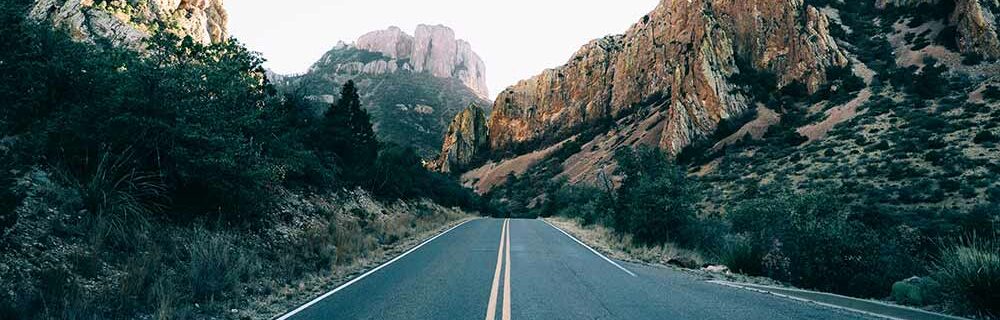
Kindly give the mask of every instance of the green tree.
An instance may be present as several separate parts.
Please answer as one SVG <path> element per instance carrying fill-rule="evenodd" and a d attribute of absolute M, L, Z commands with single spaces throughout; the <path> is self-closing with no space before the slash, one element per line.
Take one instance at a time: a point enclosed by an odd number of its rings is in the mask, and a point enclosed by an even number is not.
<path fill-rule="evenodd" d="M 618 192 L 616 207 L 612 216 L 614 227 L 617 231 L 631 233 L 638 241 L 648 244 L 660 244 L 671 240 L 686 246 L 691 238 L 692 225 L 696 220 L 696 185 L 688 180 L 683 169 L 672 163 L 664 153 L 654 148 L 643 147 L 636 150 L 623 149 L 615 155 L 619 165 L 617 173 L 625 177 Z"/>
<path fill-rule="evenodd" d="M 379 145 L 372 127 L 370 115 L 362 108 L 357 89 L 353 81 L 349 81 L 343 85 L 339 100 L 325 113 L 324 118 L 314 138 L 320 151 L 324 156 L 332 158 L 345 169 L 344 173 L 348 179 L 358 183 L 364 179 L 369 164 L 377 158 Z"/>

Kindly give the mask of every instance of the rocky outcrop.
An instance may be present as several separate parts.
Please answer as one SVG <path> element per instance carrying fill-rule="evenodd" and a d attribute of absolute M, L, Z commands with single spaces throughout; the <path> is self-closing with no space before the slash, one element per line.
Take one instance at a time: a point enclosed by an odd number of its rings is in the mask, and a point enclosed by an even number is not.
<path fill-rule="evenodd" d="M 408 35 L 398 28 L 392 27 L 385 30 L 370 32 L 351 44 L 340 42 L 311 67 L 307 73 L 298 76 L 280 77 L 280 81 L 272 81 L 282 88 L 307 92 L 307 98 L 314 101 L 331 102 L 335 99 L 341 85 L 349 80 L 354 81 L 362 95 L 360 100 L 372 116 L 374 129 L 382 141 L 413 147 L 417 154 L 426 159 L 438 158 L 443 139 L 453 118 L 471 104 L 489 107 L 493 104 L 489 99 L 482 98 L 485 92 L 473 90 L 461 76 L 467 65 L 473 61 L 481 64 L 481 60 L 468 50 L 469 60 L 453 64 L 454 71 L 447 74 L 432 72 L 434 68 L 443 68 L 443 64 L 432 67 L 438 58 L 421 59 L 431 64 L 421 64 L 418 70 L 413 59 L 420 57 L 437 57 L 441 53 L 432 53 L 434 45 L 416 46 L 417 39 L 441 39 L 437 36 L 423 35 L 416 37 Z M 454 48 L 468 45 L 451 37 L 450 43 L 458 43 Z M 425 40 L 436 43 L 440 40 Z"/>
<path fill-rule="evenodd" d="M 781 85 L 799 81 L 814 91 L 825 81 L 827 67 L 848 65 L 848 59 L 829 33 L 827 17 L 801 0 L 775 2 L 768 0 L 699 0 L 681 1 L 663 0 L 655 10 L 644 17 L 623 35 L 608 37 L 588 43 L 576 53 L 567 64 L 512 86 L 498 96 L 489 120 L 490 149 L 509 150 L 521 144 L 566 138 L 585 126 L 638 113 L 659 116 L 665 110 L 665 124 L 657 126 L 656 137 L 643 140 L 655 142 L 662 149 L 676 153 L 694 139 L 712 132 L 719 121 L 740 114 L 748 108 L 748 101 L 729 80 L 743 66 L 774 73 Z"/>
<path fill-rule="evenodd" d="M 486 115 L 484 110 L 474 103 L 457 115 L 451 123 L 444 141 L 440 157 L 432 166 L 439 171 L 447 173 L 464 169 L 476 160 L 476 156 L 481 154 L 488 146 L 488 131 L 486 127 Z"/>
<path fill-rule="evenodd" d="M 970 54 L 976 54 L 993 59 L 1000 59 L 1000 36 L 998 36 L 998 26 L 1000 26 L 1000 0 L 950 0 L 954 5 L 954 11 L 950 13 L 949 23 L 955 25 L 958 36 L 957 42 L 960 52 Z M 942 0 L 875 0 L 876 7 L 883 9 L 894 7 L 906 8 L 918 6 L 922 4 L 939 4 Z"/>
<path fill-rule="evenodd" d="M 228 38 L 227 25 L 228 17 L 221 0 L 37 0 L 32 5 L 29 12 L 29 17 L 38 21 L 45 21 L 58 28 L 65 30 L 75 39 L 86 41 L 108 40 L 115 45 L 122 45 L 134 48 L 142 48 L 142 41 L 156 30 L 163 28 L 182 36 L 191 36 L 195 41 L 205 44 L 221 42 Z"/>
<path fill-rule="evenodd" d="M 957 42 L 962 53 L 973 53 L 994 59 L 1000 59 L 1000 37 L 998 37 L 998 27 L 1000 27 L 1000 0 L 957 0 L 955 10 L 951 16 L 952 22 L 957 26 L 959 37 Z"/>
<path fill-rule="evenodd" d="M 382 53 L 387 56 L 407 63 L 415 72 L 427 72 L 437 77 L 458 79 L 484 99 L 489 99 L 489 93 L 486 83 L 485 64 L 466 41 L 457 39 L 453 30 L 445 26 L 439 25 L 418 25 L 414 36 L 410 36 L 397 27 L 391 27 L 385 30 L 374 31 L 366 34 L 359 38 L 355 45 L 359 49 Z"/>

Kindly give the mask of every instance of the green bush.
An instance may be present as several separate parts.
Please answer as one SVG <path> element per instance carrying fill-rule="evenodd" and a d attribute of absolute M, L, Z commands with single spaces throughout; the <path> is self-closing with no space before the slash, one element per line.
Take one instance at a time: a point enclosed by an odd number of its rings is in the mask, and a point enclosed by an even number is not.
<path fill-rule="evenodd" d="M 696 186 L 687 179 L 685 171 L 668 160 L 667 156 L 661 150 L 650 148 L 640 148 L 636 150 L 622 149 L 615 155 L 618 165 L 617 173 L 625 177 L 618 192 L 616 208 L 612 215 L 613 226 L 617 231 L 631 233 L 636 241 L 646 244 L 660 244 L 670 241 L 683 245 L 690 245 L 692 226 L 696 219 Z"/>
<path fill-rule="evenodd" d="M 971 313 L 983 313 L 993 315 L 1000 315 L 1000 243 L 993 235 L 987 237 L 971 238 L 943 245 L 940 256 L 935 260 L 932 269 L 934 276 L 949 294 L 948 298 L 955 304 Z"/>
<path fill-rule="evenodd" d="M 983 130 L 974 137 L 973 142 L 977 144 L 982 144 L 995 143 L 1000 141 L 1000 138 L 999 138 L 989 130 Z"/>
<path fill-rule="evenodd" d="M 554 194 L 544 210 L 554 212 L 556 215 L 581 219 L 583 225 L 601 224 L 606 225 L 610 225 L 610 214 L 613 209 L 610 195 L 607 191 L 591 186 L 583 186 L 570 185 L 562 187 Z"/>
<path fill-rule="evenodd" d="M 893 282 L 902 277 L 896 273 L 910 272 L 913 263 L 909 260 L 912 237 L 900 235 L 881 235 L 861 223 L 850 218 L 850 212 L 841 205 L 842 200 L 824 193 L 798 194 L 779 193 L 743 202 L 732 208 L 729 214 L 735 232 L 747 235 L 754 247 L 753 252 L 764 253 L 759 270 L 765 274 L 800 286 L 834 292 L 869 297 L 885 295 Z M 883 267 L 887 264 L 900 264 L 900 271 Z M 744 267 L 749 271 L 756 268 Z"/>
<path fill-rule="evenodd" d="M 726 235 L 723 246 L 718 254 L 720 262 L 728 267 L 733 271 L 741 274 L 757 276 L 763 275 L 763 261 L 764 253 L 760 251 L 760 247 L 755 245 L 749 235 L 745 234 Z"/>

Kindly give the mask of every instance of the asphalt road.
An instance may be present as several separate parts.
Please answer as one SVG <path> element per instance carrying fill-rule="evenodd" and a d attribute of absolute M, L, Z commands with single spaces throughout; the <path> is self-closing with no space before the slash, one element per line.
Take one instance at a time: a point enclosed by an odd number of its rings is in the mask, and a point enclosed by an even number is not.
<path fill-rule="evenodd" d="M 668 269 L 607 260 L 541 220 L 478 219 L 460 225 L 401 257 L 282 318 L 299 320 L 316 319 L 639 319 L 859 319 L 860 314 L 707 282 L 688 274 Z"/>

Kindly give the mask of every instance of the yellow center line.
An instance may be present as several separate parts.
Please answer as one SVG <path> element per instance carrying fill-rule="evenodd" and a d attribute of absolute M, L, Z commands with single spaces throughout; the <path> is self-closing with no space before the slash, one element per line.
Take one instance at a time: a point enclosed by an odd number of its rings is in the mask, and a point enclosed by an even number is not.
<path fill-rule="evenodd" d="M 510 235 L 511 231 L 509 225 L 509 219 L 508 221 L 508 226 L 506 236 L 506 250 L 504 284 L 504 293 L 502 313 L 502 320 L 511 320 L 511 292 L 510 277 L 511 269 L 510 246 Z"/>
<path fill-rule="evenodd" d="M 497 262 L 490 295 L 487 312 L 485 319 L 488 320 L 494 320 L 496 312 L 496 303 L 503 259 L 504 246 L 507 232 L 507 221 L 505 220 L 503 224 L 498 252 Z"/>

